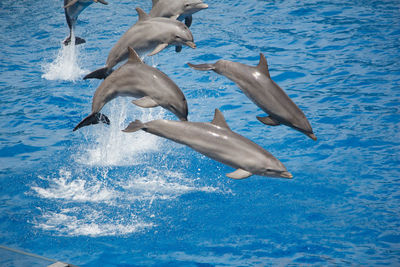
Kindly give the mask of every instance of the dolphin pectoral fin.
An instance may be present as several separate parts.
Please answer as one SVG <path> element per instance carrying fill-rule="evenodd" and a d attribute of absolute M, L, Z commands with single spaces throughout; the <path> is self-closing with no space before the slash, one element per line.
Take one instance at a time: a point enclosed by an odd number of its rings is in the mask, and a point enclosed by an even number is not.
<path fill-rule="evenodd" d="M 196 70 L 206 71 L 207 70 L 214 70 L 215 68 L 213 64 L 202 64 L 194 65 L 196 64 L 187 63 L 190 67 Z"/>
<path fill-rule="evenodd" d="M 139 120 L 135 120 L 135 121 L 130 123 L 127 127 L 127 128 L 121 131 L 125 132 L 135 132 L 143 128 L 144 128 L 144 124 Z"/>
<path fill-rule="evenodd" d="M 234 179 L 243 179 L 247 178 L 252 175 L 252 173 L 242 169 L 237 169 L 237 170 L 231 173 L 226 174 L 227 177 Z"/>
<path fill-rule="evenodd" d="M 159 44 L 149 55 L 148 53 L 148 56 L 152 56 L 158 53 L 167 47 L 169 45 L 166 43 L 161 43 L 163 44 Z"/>
<path fill-rule="evenodd" d="M 102 122 L 109 125 L 110 123 L 110 121 L 107 116 L 98 112 L 96 113 L 94 113 L 88 116 L 79 123 L 73 130 L 74 131 L 78 130 L 80 128 L 93 124 L 97 124 L 100 122 Z"/>
<path fill-rule="evenodd" d="M 281 124 L 281 123 L 277 121 L 270 116 L 265 117 L 261 117 L 257 116 L 256 118 L 261 122 L 267 125 L 272 126 L 277 126 Z"/>
<path fill-rule="evenodd" d="M 182 48 L 182 46 L 181 45 L 177 45 L 175 48 L 175 50 L 177 53 L 181 52 Z"/>
<path fill-rule="evenodd" d="M 150 97 L 148 96 L 146 96 L 139 99 L 133 100 L 132 103 L 140 107 L 145 108 L 151 108 L 159 106 L 159 104 Z"/>
<path fill-rule="evenodd" d="M 188 15 L 190 16 L 185 17 L 185 25 L 188 27 L 190 27 L 192 23 L 192 15 Z"/>
<path fill-rule="evenodd" d="M 72 1 L 68 3 L 68 4 L 64 6 L 65 9 L 70 7 L 79 1 L 77 0 L 72 0 Z"/>
<path fill-rule="evenodd" d="M 99 79 L 104 79 L 110 74 L 110 70 L 109 72 L 108 67 L 103 67 L 88 74 L 83 78 L 84 80 L 89 79 L 94 79 L 92 78 Z"/>

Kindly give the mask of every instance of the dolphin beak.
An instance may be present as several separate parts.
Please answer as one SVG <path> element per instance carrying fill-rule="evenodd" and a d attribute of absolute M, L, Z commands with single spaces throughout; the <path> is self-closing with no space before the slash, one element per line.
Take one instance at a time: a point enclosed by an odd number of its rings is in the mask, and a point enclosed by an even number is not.
<path fill-rule="evenodd" d="M 194 49 L 196 48 L 196 44 L 193 42 L 189 41 L 184 44 Z"/>
<path fill-rule="evenodd" d="M 207 9 L 208 8 L 208 4 L 203 3 L 196 6 L 200 9 Z"/>
<path fill-rule="evenodd" d="M 289 172 L 285 171 L 280 173 L 280 177 L 292 179 L 290 178 L 293 178 L 293 175 Z"/>
<path fill-rule="evenodd" d="M 314 133 L 310 133 L 312 134 L 307 134 L 309 137 L 315 141 L 317 140 L 317 138 Z"/>

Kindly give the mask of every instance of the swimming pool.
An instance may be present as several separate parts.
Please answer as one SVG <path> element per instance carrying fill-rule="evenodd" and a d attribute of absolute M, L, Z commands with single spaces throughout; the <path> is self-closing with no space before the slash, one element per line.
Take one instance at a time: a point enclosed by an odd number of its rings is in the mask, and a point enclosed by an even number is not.
<path fill-rule="evenodd" d="M 73 127 L 90 112 L 92 96 L 100 81 L 81 81 L 83 75 L 102 66 L 112 45 L 137 19 L 135 7 L 140 6 L 148 13 L 152 1 L 110 1 L 108 6 L 93 4 L 81 14 L 76 33 L 87 42 L 73 50 L 64 50 L 60 44 L 68 34 L 61 1 L 27 3 L 5 0 L 0 3 L 0 23 L 2 38 L 0 49 L 1 124 L 0 131 L 0 244 L 81 266 L 192 265 L 357 265 L 398 265 L 400 261 L 399 205 L 400 83 L 400 3 L 396 1 L 226 1 L 207 1 L 209 8 L 193 15 L 192 29 L 197 49 L 184 48 L 178 55 L 172 47 L 144 61 L 166 73 L 183 91 L 188 101 L 190 121 L 211 122 L 215 107 L 222 111 L 231 129 L 259 144 L 283 162 L 294 178 L 290 180 L 255 176 L 238 181 L 225 177 L 233 169 L 205 157 L 186 147 L 145 133 L 126 134 L 119 131 L 137 118 L 147 121 L 158 118 L 176 119 L 160 108 L 142 109 L 131 104 L 129 98 L 119 98 L 106 105 L 103 111 L 113 123 L 109 126 L 95 125 L 72 132 Z M 246 97 L 234 83 L 216 73 L 195 71 L 187 66 L 187 61 L 196 64 L 224 59 L 257 66 L 260 51 L 267 57 L 271 76 L 306 114 L 318 138 L 316 142 L 286 126 L 269 127 L 257 121 L 256 116 L 264 116 L 263 112 Z M 13 264 L 9 254 L 0 251 L 0 265 Z"/>

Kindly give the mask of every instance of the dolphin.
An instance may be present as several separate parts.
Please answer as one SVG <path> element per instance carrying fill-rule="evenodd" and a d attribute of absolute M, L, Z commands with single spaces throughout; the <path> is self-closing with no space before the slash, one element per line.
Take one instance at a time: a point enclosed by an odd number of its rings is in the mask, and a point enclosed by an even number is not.
<path fill-rule="evenodd" d="M 149 14 L 152 17 L 165 17 L 170 18 L 177 19 L 181 21 L 185 20 L 186 27 L 190 27 L 192 23 L 192 15 L 197 12 L 204 9 L 208 8 L 208 5 L 202 2 L 202 0 L 152 0 L 152 8 Z M 176 52 L 180 52 L 182 48 L 179 44 L 176 48 Z"/>
<path fill-rule="evenodd" d="M 266 125 L 275 126 L 283 124 L 295 129 L 303 133 L 312 139 L 317 141 L 317 138 L 313 132 L 311 125 L 302 111 L 276 83 L 271 79 L 266 58 L 261 52 L 258 66 L 250 66 L 240 63 L 224 60 L 220 60 L 213 64 L 202 64 L 196 65 L 189 63 L 187 64 L 194 69 L 203 71 L 212 70 L 217 73 L 222 75 L 235 82 L 248 98 L 270 116 L 264 117 L 257 117 L 258 120 Z"/>
<path fill-rule="evenodd" d="M 204 155 L 238 170 L 227 174 L 228 177 L 235 179 L 244 179 L 254 174 L 264 176 L 287 178 L 293 177 L 287 170 L 283 164 L 270 153 L 258 145 L 246 138 L 232 131 L 227 124 L 224 117 L 220 111 L 216 108 L 213 121 L 210 123 L 192 122 L 186 121 L 156 120 L 144 123 L 138 120 L 130 123 L 124 132 L 134 132 L 139 130 L 143 130 L 152 134 L 169 139 L 178 143 L 186 145 Z"/>
<path fill-rule="evenodd" d="M 94 2 L 99 2 L 105 5 L 109 5 L 106 1 L 102 0 L 64 0 L 64 10 L 66 18 L 66 20 L 70 30 L 70 35 L 63 41 L 64 45 L 69 45 L 71 41 L 71 37 L 75 27 L 77 19 L 79 15 L 83 10 Z M 79 37 L 75 37 L 75 43 L 76 45 L 81 44 L 86 42 L 85 40 Z"/>
<path fill-rule="evenodd" d="M 152 18 L 141 9 L 140 8 L 136 8 L 139 17 L 138 22 L 131 27 L 118 41 L 111 50 L 108 56 L 105 67 L 99 69 L 85 76 L 83 79 L 95 78 L 102 79 L 108 76 L 112 72 L 112 68 L 120 62 L 128 58 L 128 47 L 134 48 L 139 55 L 140 55 L 148 51 L 154 50 L 148 55 L 151 56 L 157 54 L 169 45 L 186 45 L 192 48 L 196 48 L 192 34 L 186 25 L 176 20 L 167 18 Z"/>
<path fill-rule="evenodd" d="M 131 103 L 144 108 L 148 108 L 160 106 L 174 113 L 180 120 L 187 121 L 188 111 L 186 98 L 178 86 L 165 74 L 157 69 L 147 65 L 142 61 L 133 48 L 129 47 L 129 58 L 127 62 L 109 75 L 100 85 L 97 89 L 93 97 L 91 114 L 81 121 L 73 130 L 74 131 L 82 127 L 101 122 L 109 124 L 110 120 L 105 115 L 100 113 L 100 111 L 106 103 L 119 96 L 129 96 L 138 98 Z"/>

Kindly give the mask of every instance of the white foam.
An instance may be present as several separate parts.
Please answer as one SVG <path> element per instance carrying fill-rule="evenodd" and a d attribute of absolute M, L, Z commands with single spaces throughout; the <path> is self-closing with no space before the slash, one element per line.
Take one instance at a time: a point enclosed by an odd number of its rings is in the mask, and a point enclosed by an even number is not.
<path fill-rule="evenodd" d="M 50 178 L 38 177 L 44 180 L 46 180 L 50 183 L 48 188 L 44 188 L 33 185 L 31 189 L 37 193 L 40 197 L 50 199 L 61 199 L 74 202 L 110 202 L 113 198 L 115 194 L 113 190 L 106 187 L 106 185 L 101 182 L 91 179 L 84 179 L 80 177 L 72 179 L 71 176 L 71 172 L 66 170 L 61 169 L 59 173 L 59 177 L 54 178 Z"/>
<path fill-rule="evenodd" d="M 81 69 L 79 65 L 80 61 L 80 50 L 81 46 L 75 46 L 75 37 L 72 30 L 71 38 L 71 42 L 67 47 L 62 43 L 55 60 L 53 62 L 47 63 L 43 65 L 43 73 L 42 78 L 49 80 L 60 80 L 75 81 L 80 78 L 83 74 L 88 71 Z"/>
<path fill-rule="evenodd" d="M 192 192 L 204 192 L 208 193 L 221 192 L 220 188 L 207 186 L 198 186 L 199 179 L 186 178 L 184 174 L 179 172 L 175 172 L 148 167 L 150 171 L 149 175 L 143 176 L 135 177 L 120 184 L 126 193 L 125 198 L 132 200 L 146 200 L 152 202 L 157 199 L 168 199 L 170 200 L 178 197 L 184 194 Z"/>
<path fill-rule="evenodd" d="M 50 201 L 51 205 L 40 205 L 41 216 L 36 217 L 33 223 L 35 227 L 64 236 L 95 236 L 126 235 L 151 228 L 156 226 L 154 222 L 155 214 L 161 214 L 153 210 L 154 203 L 158 201 L 171 201 L 185 194 L 193 192 L 216 193 L 225 193 L 219 187 L 201 186 L 202 179 L 186 177 L 183 173 L 147 167 L 143 176 L 130 172 L 127 177 L 121 177 L 121 172 L 113 176 L 106 168 L 81 170 L 77 173 L 62 168 L 55 177 L 40 177 L 45 185 L 35 185 L 30 188 L 40 198 Z"/>
<path fill-rule="evenodd" d="M 73 209 L 63 209 L 60 213 L 53 212 L 49 212 L 43 216 L 42 221 L 37 223 L 35 227 L 45 230 L 54 232 L 59 235 L 66 236 L 93 236 L 91 237 L 105 236 L 126 235 L 144 230 L 144 229 L 153 227 L 154 223 L 144 223 L 131 214 L 129 218 L 109 219 L 104 220 L 104 215 L 102 212 L 95 209 L 85 210 L 85 213 L 89 214 L 89 216 L 85 216 L 81 218 L 73 214 L 77 212 Z"/>
<path fill-rule="evenodd" d="M 127 166 L 141 163 L 140 159 L 142 154 L 148 152 L 158 150 L 161 144 L 161 140 L 159 137 L 140 131 L 133 133 L 128 133 L 122 132 L 132 120 L 138 119 L 145 121 L 150 121 L 162 117 L 164 110 L 160 108 L 154 109 L 139 109 L 131 103 L 132 98 L 124 98 L 120 97 L 106 104 L 107 108 L 105 112 L 111 121 L 111 125 L 92 125 L 87 127 L 89 130 L 80 129 L 86 136 L 87 142 L 83 143 L 80 148 L 75 159 L 76 163 L 93 166 Z M 136 108 L 135 112 L 130 112 L 131 108 Z M 132 116 L 128 116 L 128 112 Z"/>

